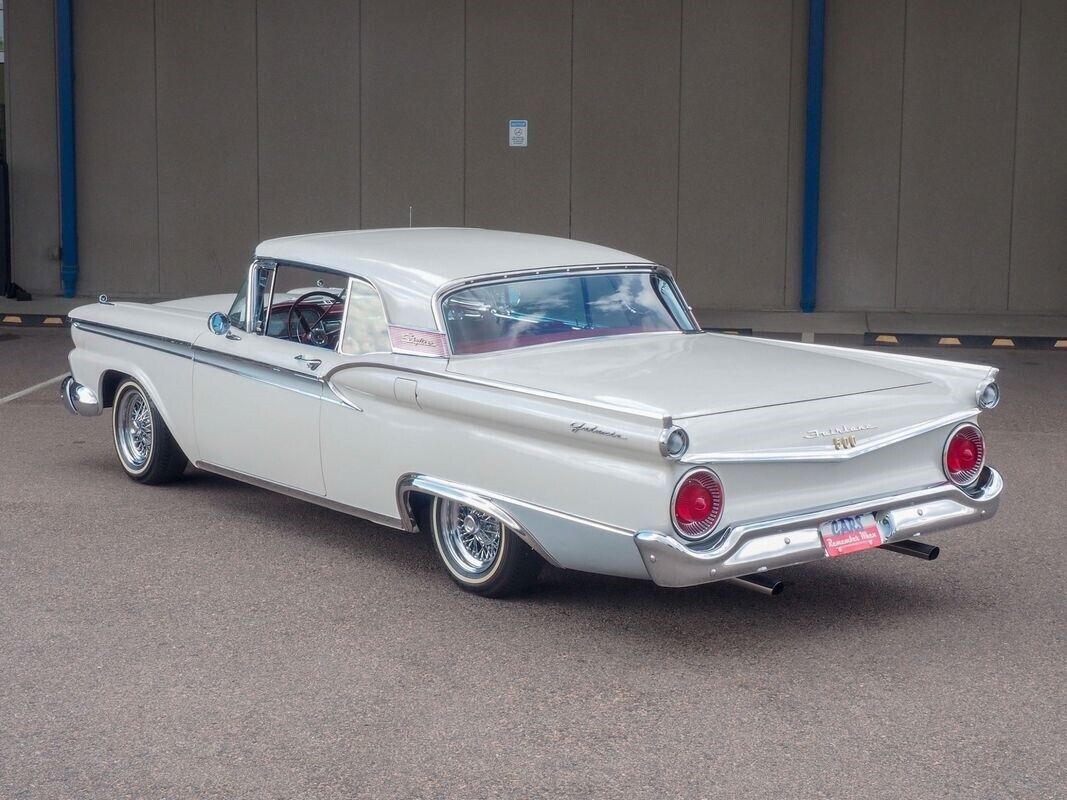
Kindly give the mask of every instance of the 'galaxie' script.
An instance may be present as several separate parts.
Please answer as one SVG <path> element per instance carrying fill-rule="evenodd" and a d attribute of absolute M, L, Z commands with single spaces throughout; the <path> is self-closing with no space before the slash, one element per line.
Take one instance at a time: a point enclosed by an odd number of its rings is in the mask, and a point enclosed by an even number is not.
<path fill-rule="evenodd" d="M 626 439 L 627 437 L 617 432 L 601 428 L 595 424 L 591 425 L 581 422 L 573 422 L 571 425 L 571 433 L 589 433 L 616 439 Z"/>

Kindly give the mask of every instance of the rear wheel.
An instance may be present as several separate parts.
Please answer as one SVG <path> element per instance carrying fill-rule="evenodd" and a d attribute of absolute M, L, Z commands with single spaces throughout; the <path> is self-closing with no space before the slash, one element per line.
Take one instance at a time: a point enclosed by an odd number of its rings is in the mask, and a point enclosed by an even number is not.
<path fill-rule="evenodd" d="M 463 503 L 442 498 L 436 498 L 424 511 L 424 516 L 429 518 L 429 530 L 439 557 L 453 580 L 465 590 L 487 597 L 500 597 L 517 593 L 527 588 L 536 580 L 543 562 L 523 541 L 498 518 Z"/>
<path fill-rule="evenodd" d="M 130 478 L 141 483 L 152 485 L 165 483 L 174 480 L 182 474 L 187 464 L 187 458 L 178 446 L 162 418 L 141 385 L 136 380 L 126 379 L 117 387 L 113 407 L 113 428 L 116 451 L 123 469 Z"/>

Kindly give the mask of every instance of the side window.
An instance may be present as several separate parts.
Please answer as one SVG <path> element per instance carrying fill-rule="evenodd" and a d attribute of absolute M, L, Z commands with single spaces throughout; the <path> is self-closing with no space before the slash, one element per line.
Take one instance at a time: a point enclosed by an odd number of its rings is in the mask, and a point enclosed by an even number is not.
<path fill-rule="evenodd" d="M 360 279 L 350 278 L 348 286 L 348 305 L 345 317 L 340 350 L 343 354 L 354 355 L 391 351 L 387 323 L 382 303 L 375 289 L 368 283 Z"/>
<path fill-rule="evenodd" d="M 248 281 L 247 276 L 229 310 L 228 316 L 232 325 L 240 330 L 247 331 L 246 322 L 247 300 L 248 290 Z"/>
<path fill-rule="evenodd" d="M 258 294 L 267 300 L 264 305 L 266 321 L 263 332 L 267 336 L 323 348 L 336 349 L 339 341 L 345 303 L 345 279 L 335 273 L 281 264 L 273 269 L 273 282 L 269 277 L 269 269 L 259 272 L 267 277 L 261 283 Z"/>

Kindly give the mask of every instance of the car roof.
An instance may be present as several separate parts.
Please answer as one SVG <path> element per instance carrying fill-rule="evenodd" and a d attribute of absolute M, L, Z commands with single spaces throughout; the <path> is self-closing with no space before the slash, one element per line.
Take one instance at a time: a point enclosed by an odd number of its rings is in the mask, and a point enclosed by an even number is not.
<path fill-rule="evenodd" d="M 391 324 L 426 329 L 437 329 L 432 310 L 432 296 L 442 287 L 455 282 L 514 272 L 558 267 L 611 265 L 647 267 L 653 263 L 644 258 L 603 246 L 551 236 L 471 228 L 401 228 L 326 232 L 285 237 L 263 241 L 254 252 L 260 258 L 326 268 L 369 280 L 381 294 Z"/>

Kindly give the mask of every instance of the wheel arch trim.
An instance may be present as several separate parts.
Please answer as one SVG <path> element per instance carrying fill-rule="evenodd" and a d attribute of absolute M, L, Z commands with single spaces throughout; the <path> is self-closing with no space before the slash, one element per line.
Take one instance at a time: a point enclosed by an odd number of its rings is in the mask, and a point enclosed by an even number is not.
<path fill-rule="evenodd" d="M 461 502 L 498 519 L 551 565 L 560 566 L 555 558 L 548 553 L 524 524 L 500 504 L 494 496 L 476 489 L 459 484 L 417 473 L 408 473 L 401 476 L 396 485 L 396 497 L 399 516 L 405 530 L 412 532 L 417 529 L 416 515 L 411 503 L 411 495 L 418 494 Z"/>

